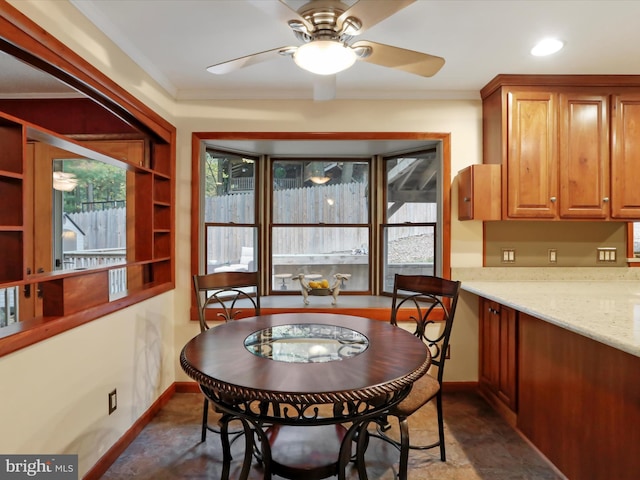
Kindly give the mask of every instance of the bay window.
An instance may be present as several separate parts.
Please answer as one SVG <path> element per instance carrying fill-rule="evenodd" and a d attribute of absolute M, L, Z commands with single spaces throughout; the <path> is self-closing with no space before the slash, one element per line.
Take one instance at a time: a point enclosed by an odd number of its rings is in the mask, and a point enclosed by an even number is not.
<path fill-rule="evenodd" d="M 273 139 L 266 134 L 245 134 L 246 139 L 237 140 L 239 134 L 194 134 L 204 148 L 194 154 L 194 198 L 199 198 L 198 219 L 197 265 L 193 273 L 246 270 L 261 272 L 261 295 L 299 295 L 300 285 L 295 279 L 301 274 L 309 281 L 325 279 L 332 284 L 341 273 L 341 295 L 376 295 L 391 294 L 394 273 L 448 276 L 449 265 L 448 227 L 442 221 L 449 216 L 449 182 L 448 135 L 433 139 L 426 134 L 399 140 L 384 140 L 384 134 L 358 134 L 355 141 L 346 134 L 323 134 L 323 141 L 314 141 L 314 134 L 275 134 Z"/>

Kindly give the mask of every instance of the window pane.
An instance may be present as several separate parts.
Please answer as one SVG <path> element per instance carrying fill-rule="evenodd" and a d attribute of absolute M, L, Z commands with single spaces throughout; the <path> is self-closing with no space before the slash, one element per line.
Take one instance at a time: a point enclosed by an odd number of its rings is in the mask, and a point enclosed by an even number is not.
<path fill-rule="evenodd" d="M 437 250 L 439 230 L 437 227 L 441 214 L 440 200 L 441 196 L 441 163 L 437 150 L 433 149 L 420 152 L 416 152 L 409 155 L 385 158 L 385 166 L 387 191 L 386 225 L 383 226 L 383 292 L 392 292 L 395 274 L 439 275 L 437 261 L 438 255 Z"/>
<path fill-rule="evenodd" d="M 369 239 L 368 228 L 364 227 L 274 227 L 272 240 L 273 250 L 272 262 L 273 270 L 272 289 L 277 290 L 295 290 L 300 288 L 300 283 L 291 281 L 287 275 L 295 275 L 302 273 L 310 279 L 327 279 L 331 284 L 334 279 L 333 275 L 339 273 L 352 275 L 344 284 L 343 290 L 356 291 L 369 291 L 369 258 L 368 251 Z"/>
<path fill-rule="evenodd" d="M 205 194 L 204 220 L 205 224 L 205 257 L 206 273 L 233 271 L 257 271 L 257 234 L 255 207 L 256 163 L 255 158 L 248 158 L 244 156 L 211 150 L 207 150 L 204 164 Z"/>
<path fill-rule="evenodd" d="M 394 274 L 415 275 L 435 275 L 435 268 L 436 228 L 435 224 L 418 226 L 385 226 L 383 230 L 384 234 L 384 292 L 393 292 Z"/>
<path fill-rule="evenodd" d="M 206 251 L 206 273 L 237 271 L 256 271 L 257 265 L 257 253 L 255 248 L 257 231 L 255 227 L 248 227 L 218 226 L 206 225 L 205 231 Z"/>
<path fill-rule="evenodd" d="M 19 287 L 0 288 L 0 329 L 18 321 L 19 317 Z"/>
<path fill-rule="evenodd" d="M 53 161 L 53 235 L 52 242 L 54 254 L 54 270 L 68 270 L 92 268 L 126 263 L 127 216 L 126 193 L 126 170 L 92 159 L 58 159 Z M 109 270 L 109 292 L 112 297 L 125 293 L 127 288 L 126 269 Z"/>
<path fill-rule="evenodd" d="M 409 157 L 392 158 L 386 159 L 387 201 L 386 224 L 411 222 L 416 223 L 437 222 L 439 195 L 440 163 L 435 152 L 429 151 L 422 154 Z"/>
<path fill-rule="evenodd" d="M 205 222 L 253 224 L 255 220 L 255 160 L 241 156 L 211 151 L 207 151 L 204 166 L 205 190 Z"/>
<path fill-rule="evenodd" d="M 273 191 L 273 222 L 277 224 L 315 224 L 319 223 L 334 224 L 368 224 L 369 163 L 360 161 L 314 161 L 304 160 L 277 160 L 272 163 Z"/>

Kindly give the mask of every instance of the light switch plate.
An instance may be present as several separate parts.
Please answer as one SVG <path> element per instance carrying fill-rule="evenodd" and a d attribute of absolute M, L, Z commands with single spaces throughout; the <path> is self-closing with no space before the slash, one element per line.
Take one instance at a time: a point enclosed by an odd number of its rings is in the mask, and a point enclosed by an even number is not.
<path fill-rule="evenodd" d="M 515 249 L 511 248 L 505 248 L 503 249 L 502 250 L 502 255 L 501 262 L 504 263 L 515 263 L 516 255 Z"/>

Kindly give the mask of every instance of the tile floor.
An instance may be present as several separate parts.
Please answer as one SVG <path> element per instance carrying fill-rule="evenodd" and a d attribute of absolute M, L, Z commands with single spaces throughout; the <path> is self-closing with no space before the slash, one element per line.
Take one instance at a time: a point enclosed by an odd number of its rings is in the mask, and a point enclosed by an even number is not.
<path fill-rule="evenodd" d="M 565 478 L 555 471 L 499 416 L 477 394 L 456 392 L 445 394 L 444 404 L 447 462 L 440 462 L 438 451 L 411 451 L 409 457 L 409 480 L 474 480 L 478 479 L 497 480 L 561 480 Z M 200 442 L 200 424 L 202 408 L 202 396 L 198 393 L 177 393 L 131 444 L 103 476 L 103 480 L 134 479 L 138 480 L 219 479 L 221 470 L 221 450 L 218 437 L 211 433 L 204 444 Z M 370 480 L 396 479 L 398 452 L 380 440 L 372 439 L 366 456 L 367 472 Z M 437 431 L 434 406 L 428 405 L 409 419 L 412 443 L 427 443 Z M 243 442 L 235 442 L 233 449 L 237 452 L 232 463 L 231 478 L 237 480 L 240 470 Z M 258 465 L 252 468 L 250 479 L 255 480 L 264 478 Z M 349 479 L 357 479 L 355 470 L 349 472 Z"/>

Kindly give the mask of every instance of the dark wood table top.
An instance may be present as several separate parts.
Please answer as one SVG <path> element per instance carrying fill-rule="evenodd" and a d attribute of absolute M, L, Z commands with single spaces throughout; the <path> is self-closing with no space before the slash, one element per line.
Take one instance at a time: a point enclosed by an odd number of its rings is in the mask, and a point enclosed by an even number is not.
<path fill-rule="evenodd" d="M 188 342 L 183 349 L 180 356 L 181 365 L 187 374 L 202 386 L 236 398 L 277 402 L 329 403 L 364 400 L 403 390 L 426 372 L 430 364 L 430 356 L 424 343 L 407 331 L 384 322 L 353 316 L 328 313 L 288 313 L 252 317 L 222 324 L 200 334 Z M 251 353 L 243 344 L 246 338 L 257 331 L 278 325 L 289 324 L 319 324 L 346 327 L 362 334 L 368 339 L 368 347 L 362 352 L 349 358 L 321 363 L 297 363 L 277 361 Z"/>

